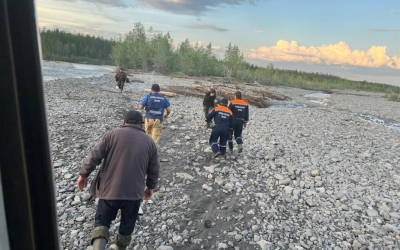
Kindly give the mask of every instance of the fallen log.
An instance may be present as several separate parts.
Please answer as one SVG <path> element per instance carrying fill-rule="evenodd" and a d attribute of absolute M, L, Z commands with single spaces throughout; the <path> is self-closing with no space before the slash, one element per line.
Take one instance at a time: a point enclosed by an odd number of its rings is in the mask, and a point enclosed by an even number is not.
<path fill-rule="evenodd" d="M 171 92 L 171 93 L 175 93 L 179 95 L 191 96 L 196 97 L 202 98 L 204 95 L 200 93 L 197 93 L 199 92 L 195 90 L 197 89 L 192 88 L 177 86 L 170 86 L 165 89 Z"/>
<path fill-rule="evenodd" d="M 141 83 L 145 83 L 143 82 L 145 81 L 141 80 L 133 79 L 135 80 L 130 80 L 129 83 L 133 83 L 136 82 Z"/>
<path fill-rule="evenodd" d="M 244 100 L 246 100 L 250 105 L 254 105 L 261 108 L 265 108 L 269 106 L 269 105 L 262 96 L 255 96 L 249 93 L 244 96 Z M 217 96 L 221 97 L 226 98 L 229 100 L 233 100 L 235 91 L 231 88 L 227 88 L 230 90 L 225 90 L 221 88 L 220 87 L 217 91 Z M 202 85 L 198 85 L 194 87 L 200 91 L 204 93 L 206 93 L 209 91 L 209 87 L 208 87 Z"/>
<path fill-rule="evenodd" d="M 165 96 L 170 97 L 174 97 L 178 95 L 177 93 L 164 91 L 160 91 L 159 93 Z M 144 92 L 149 92 L 150 94 L 151 90 L 149 89 L 143 89 Z"/>

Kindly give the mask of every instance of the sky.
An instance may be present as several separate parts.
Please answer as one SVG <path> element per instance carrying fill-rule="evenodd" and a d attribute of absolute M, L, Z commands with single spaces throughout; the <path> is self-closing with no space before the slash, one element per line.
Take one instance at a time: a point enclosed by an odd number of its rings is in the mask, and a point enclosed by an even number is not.
<path fill-rule="evenodd" d="M 128 33 L 136 22 L 140 22 L 147 28 L 152 27 L 155 32 L 170 33 L 176 44 L 188 39 L 194 43 L 207 44 L 211 42 L 215 53 L 221 57 L 229 43 L 238 46 L 247 61 L 263 67 L 271 63 L 277 68 L 327 73 L 355 80 L 364 80 L 400 86 L 400 0 L 394 0 L 351 0 L 233 0 L 36 0 L 37 19 L 40 27 L 55 28 L 73 32 L 79 32 L 108 37 L 114 37 Z"/>

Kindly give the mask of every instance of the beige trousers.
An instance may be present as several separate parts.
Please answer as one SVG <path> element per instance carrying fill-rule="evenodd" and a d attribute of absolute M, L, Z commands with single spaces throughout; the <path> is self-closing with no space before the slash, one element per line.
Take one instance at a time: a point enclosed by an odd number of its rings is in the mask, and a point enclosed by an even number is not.
<path fill-rule="evenodd" d="M 163 126 L 162 122 L 158 119 L 150 119 L 146 118 L 145 121 L 145 130 L 146 134 L 150 135 L 158 146 L 159 141 L 161 137 L 162 127 Z"/>

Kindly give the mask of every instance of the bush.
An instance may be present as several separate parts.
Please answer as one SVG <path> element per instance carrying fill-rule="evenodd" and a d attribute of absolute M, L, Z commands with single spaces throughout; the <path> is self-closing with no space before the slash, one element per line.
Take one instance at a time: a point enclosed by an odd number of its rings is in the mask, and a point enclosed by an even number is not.
<path fill-rule="evenodd" d="M 396 102 L 400 102 L 400 94 L 395 93 L 391 92 L 393 93 L 389 93 L 388 96 L 387 94 L 388 100 Z"/>

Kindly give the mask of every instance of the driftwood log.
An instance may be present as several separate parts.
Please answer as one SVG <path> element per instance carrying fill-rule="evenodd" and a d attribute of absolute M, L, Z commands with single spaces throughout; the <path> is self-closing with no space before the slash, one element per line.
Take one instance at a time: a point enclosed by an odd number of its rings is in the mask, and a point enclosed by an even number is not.
<path fill-rule="evenodd" d="M 277 100 L 291 100 L 287 97 L 282 95 L 275 94 L 270 91 L 264 90 L 258 90 L 257 92 L 249 91 L 243 92 L 244 98 L 250 105 L 256 106 L 260 108 L 266 108 L 270 106 L 266 100 L 266 98 Z M 192 87 L 171 86 L 166 89 L 171 93 L 202 98 L 204 97 L 204 94 L 210 91 L 210 87 L 202 85 L 196 85 Z M 218 87 L 217 92 L 217 98 L 226 98 L 229 100 L 233 100 L 235 93 L 239 87 L 234 85 L 218 84 L 213 87 Z"/>
<path fill-rule="evenodd" d="M 265 108 L 269 106 L 267 102 L 264 100 L 264 96 L 256 96 L 252 94 L 249 93 L 244 96 L 244 98 L 250 105 L 254 105 L 261 108 Z M 217 91 L 217 96 L 223 97 L 224 98 L 228 98 L 226 99 L 231 100 L 234 98 L 234 94 L 238 88 L 230 86 L 229 85 L 228 90 L 227 90 L 220 88 Z M 204 93 L 208 92 L 210 88 L 202 85 L 196 85 L 195 88 L 200 91 Z M 226 87 L 223 85 L 222 85 L 222 86 Z"/>
<path fill-rule="evenodd" d="M 178 95 L 177 93 L 165 91 L 160 91 L 160 95 L 161 94 L 168 97 L 174 97 Z M 143 89 L 143 91 L 151 93 L 150 92 L 152 91 L 149 89 Z"/>
<path fill-rule="evenodd" d="M 134 80 L 130 80 L 129 83 L 132 83 L 136 82 L 140 83 L 144 83 L 144 81 L 142 80 L 132 79 Z"/>

